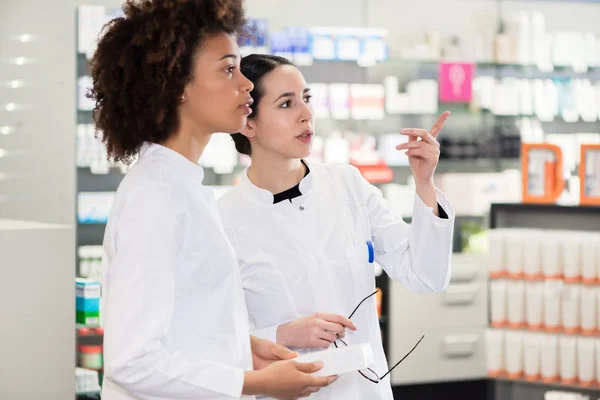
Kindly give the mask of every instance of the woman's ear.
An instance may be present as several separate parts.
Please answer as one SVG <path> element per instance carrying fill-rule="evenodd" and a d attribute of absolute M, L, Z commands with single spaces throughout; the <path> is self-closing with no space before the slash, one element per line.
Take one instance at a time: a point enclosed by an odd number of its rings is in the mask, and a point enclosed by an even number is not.
<path fill-rule="evenodd" d="M 256 124 L 254 120 L 248 118 L 245 126 L 240 133 L 247 137 L 248 138 L 254 138 L 256 135 Z"/>

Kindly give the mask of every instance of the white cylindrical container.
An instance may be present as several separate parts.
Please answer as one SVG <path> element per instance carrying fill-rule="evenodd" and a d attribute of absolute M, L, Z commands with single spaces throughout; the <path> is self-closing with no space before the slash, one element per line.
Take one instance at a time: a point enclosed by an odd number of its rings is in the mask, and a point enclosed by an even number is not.
<path fill-rule="evenodd" d="M 543 381 L 547 383 L 559 381 L 559 361 L 558 340 L 558 336 L 554 335 L 546 335 L 541 336 L 540 348 L 541 360 L 541 376 Z"/>
<path fill-rule="evenodd" d="M 507 281 L 499 279 L 501 280 L 492 280 L 490 283 L 490 288 L 491 308 L 490 312 L 491 316 L 491 323 L 493 327 L 502 327 L 506 325 L 507 321 Z"/>
<path fill-rule="evenodd" d="M 581 320 L 581 328 L 582 334 L 587 336 L 594 335 L 597 331 L 597 295 L 598 289 L 591 286 L 582 286 L 581 289 L 580 314 Z"/>
<path fill-rule="evenodd" d="M 515 331 L 505 331 L 505 344 L 504 348 L 505 352 L 505 367 L 507 375 L 510 379 L 520 379 L 523 374 L 523 332 Z"/>
<path fill-rule="evenodd" d="M 523 259 L 524 277 L 528 280 L 535 280 L 543 278 L 541 258 L 541 241 L 543 230 L 535 230 L 531 229 L 523 240 L 525 241 Z"/>
<path fill-rule="evenodd" d="M 508 319 L 508 323 L 511 328 L 516 329 L 523 328 L 525 321 L 525 281 L 508 281 L 507 285 L 508 289 L 507 291 Z"/>
<path fill-rule="evenodd" d="M 533 330 L 539 330 L 543 328 L 543 309 L 544 287 L 544 282 L 528 282 L 525 284 L 526 300 L 525 299 L 526 307 L 526 324 L 528 329 Z"/>
<path fill-rule="evenodd" d="M 540 379 L 541 357 L 540 353 L 541 337 L 539 334 L 531 333 L 524 333 L 524 371 L 525 379 L 532 381 L 536 381 Z"/>
<path fill-rule="evenodd" d="M 600 260 L 598 260 L 597 251 L 598 253 L 597 246 L 600 246 L 600 243 L 596 243 L 595 237 L 597 236 L 587 232 L 582 238 L 581 247 L 581 257 L 582 275 L 582 279 L 585 284 L 595 284 L 598 278 L 598 274 L 600 267 L 596 264 L 600 264 Z"/>
<path fill-rule="evenodd" d="M 486 365 L 488 376 L 493 377 L 497 377 L 501 376 L 505 373 L 504 358 L 504 331 L 497 329 L 488 328 L 486 331 Z"/>
<path fill-rule="evenodd" d="M 506 247 L 505 241 L 506 234 L 505 236 L 506 229 L 498 228 L 497 229 L 493 229 L 488 232 L 489 242 L 489 255 L 488 259 L 489 273 L 492 278 L 500 278 L 504 277 L 506 273 L 505 247 Z"/>
<path fill-rule="evenodd" d="M 595 370 L 596 365 L 595 364 L 595 347 L 596 339 L 580 337 L 577 342 L 577 364 L 579 384 L 586 387 L 594 385 L 596 381 Z"/>
<path fill-rule="evenodd" d="M 600 382 L 600 339 L 596 339 L 594 340 L 595 344 L 595 374 L 596 382 Z"/>
<path fill-rule="evenodd" d="M 521 279 L 524 275 L 524 266 L 523 261 L 524 251 L 526 247 L 524 242 L 525 236 L 523 231 L 518 229 L 508 229 L 506 237 L 506 245 L 505 249 L 506 253 L 506 267 L 509 278 L 514 279 Z"/>
<path fill-rule="evenodd" d="M 564 237 L 562 247 L 562 254 L 564 277 L 565 282 L 570 283 L 578 283 L 581 279 L 581 244 L 582 236 L 578 232 L 574 232 L 569 235 Z"/>
<path fill-rule="evenodd" d="M 561 264 L 562 244 L 562 238 L 565 235 L 560 232 L 549 230 L 544 232 L 541 248 L 542 253 L 542 264 L 543 274 L 545 279 L 563 279 L 563 269 Z"/>
<path fill-rule="evenodd" d="M 570 336 L 561 336 L 559 339 L 560 353 L 559 357 L 560 363 L 560 375 L 562 383 L 572 385 L 576 383 L 578 377 L 577 370 L 577 338 Z"/>
<path fill-rule="evenodd" d="M 547 331 L 553 332 L 561 330 L 561 312 L 562 294 L 563 282 L 559 280 L 549 280 L 544 283 L 544 326 Z"/>
<path fill-rule="evenodd" d="M 581 287 L 578 285 L 570 284 L 563 287 L 562 306 L 561 312 L 562 316 L 562 325 L 565 332 L 572 334 L 580 331 L 580 297 Z"/>

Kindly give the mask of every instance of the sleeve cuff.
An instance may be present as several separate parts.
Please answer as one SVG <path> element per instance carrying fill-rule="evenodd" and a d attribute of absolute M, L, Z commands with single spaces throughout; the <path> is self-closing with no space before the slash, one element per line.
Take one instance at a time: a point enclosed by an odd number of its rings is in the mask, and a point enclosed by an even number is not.
<path fill-rule="evenodd" d="M 243 390 L 245 378 L 245 371 L 242 369 L 236 369 L 236 372 L 233 374 L 231 384 L 230 383 L 231 392 L 228 394 L 233 398 L 238 398 L 243 399 Z"/>
<path fill-rule="evenodd" d="M 256 330 L 251 333 L 251 335 L 264 339 L 268 340 L 274 343 L 276 343 L 276 341 L 278 325 L 274 325 L 276 326 L 272 326 L 265 328 Z"/>
<path fill-rule="evenodd" d="M 413 218 L 416 216 L 424 216 L 428 215 L 432 217 L 437 221 L 442 224 L 447 223 L 453 223 L 455 217 L 455 213 L 454 209 L 450 203 L 444 195 L 439 189 L 435 188 L 436 197 L 437 201 L 438 212 L 439 216 L 436 217 L 434 213 L 432 208 L 427 206 L 417 194 L 415 194 L 415 201 L 414 205 Z"/>

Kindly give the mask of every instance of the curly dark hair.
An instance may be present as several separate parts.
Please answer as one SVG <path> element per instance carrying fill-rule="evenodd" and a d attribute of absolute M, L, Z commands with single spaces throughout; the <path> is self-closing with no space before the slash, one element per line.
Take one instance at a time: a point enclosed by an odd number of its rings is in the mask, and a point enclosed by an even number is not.
<path fill-rule="evenodd" d="M 252 113 L 248 118 L 255 119 L 258 115 L 258 106 L 264 94 L 264 89 L 262 85 L 262 81 L 265 76 L 279 66 L 286 65 L 295 65 L 290 61 L 283 57 L 266 54 L 251 54 L 242 58 L 240 68 L 243 75 L 253 83 L 254 87 L 250 94 L 254 101 L 251 105 Z M 251 156 L 251 147 L 250 140 L 241 133 L 235 133 L 231 135 L 237 151 L 242 154 Z"/>
<path fill-rule="evenodd" d="M 107 148 L 109 158 L 127 164 L 133 161 L 144 141 L 158 143 L 164 141 L 178 128 L 178 106 L 186 84 L 193 79 L 193 60 L 207 35 L 220 33 L 241 34 L 246 22 L 243 0 L 129 0 L 123 6 L 124 16 L 112 20 L 104 26 L 96 51 L 91 61 L 91 72 L 93 84 L 87 96 L 95 101 L 94 116 L 97 134 L 101 133 L 101 139 Z"/>

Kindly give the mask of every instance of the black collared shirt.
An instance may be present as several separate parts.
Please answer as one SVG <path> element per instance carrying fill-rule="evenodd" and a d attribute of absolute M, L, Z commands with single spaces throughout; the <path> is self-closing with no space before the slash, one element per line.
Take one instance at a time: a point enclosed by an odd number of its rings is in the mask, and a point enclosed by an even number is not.
<path fill-rule="evenodd" d="M 303 194 L 300 191 L 300 184 L 298 184 L 293 187 L 282 192 L 275 194 L 273 204 L 276 204 L 286 200 L 292 201 L 292 199 L 299 197 Z M 444 210 L 438 203 L 438 210 L 439 218 L 444 219 L 448 219 L 448 215 Z M 310 172 L 308 165 L 302 161 L 302 162 L 305 167 L 306 171 L 304 177 L 306 177 Z"/>

